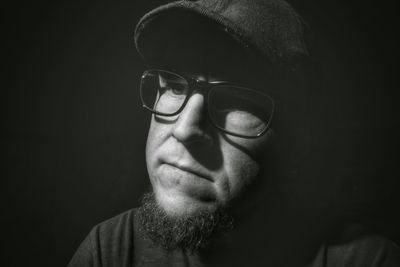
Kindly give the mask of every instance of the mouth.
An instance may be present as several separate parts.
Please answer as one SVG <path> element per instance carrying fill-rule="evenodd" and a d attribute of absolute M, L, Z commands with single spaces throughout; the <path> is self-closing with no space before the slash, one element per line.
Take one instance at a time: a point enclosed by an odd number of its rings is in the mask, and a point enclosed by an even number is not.
<path fill-rule="evenodd" d="M 213 182 L 213 179 L 207 174 L 202 171 L 198 170 L 194 168 L 189 167 L 177 164 L 169 163 L 164 163 L 174 168 L 178 169 L 182 171 L 187 172 L 200 178 Z"/>

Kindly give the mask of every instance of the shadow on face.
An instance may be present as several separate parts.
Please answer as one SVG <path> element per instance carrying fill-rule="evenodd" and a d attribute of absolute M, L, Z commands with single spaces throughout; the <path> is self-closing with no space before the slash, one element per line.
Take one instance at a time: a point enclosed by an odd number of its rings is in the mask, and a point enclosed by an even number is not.
<path fill-rule="evenodd" d="M 172 214 L 183 214 L 192 213 L 202 210 L 213 210 L 221 206 L 229 206 L 233 200 L 239 198 L 246 193 L 246 188 L 256 180 L 261 167 L 261 156 L 272 142 L 273 130 L 269 129 L 267 133 L 258 138 L 251 139 L 233 136 L 223 133 L 210 123 L 207 113 L 207 101 L 204 93 L 200 90 L 193 92 L 180 114 L 170 117 L 155 115 L 152 120 L 147 145 L 147 162 L 150 178 L 156 198 L 162 207 Z M 222 35 L 212 36 L 205 40 L 199 32 L 191 32 L 190 38 L 186 36 L 169 45 L 161 63 L 154 67 L 173 71 L 188 77 L 202 80 L 206 82 L 219 81 L 227 81 L 233 84 L 249 87 L 255 83 L 257 76 L 248 63 L 244 53 L 236 43 Z"/>

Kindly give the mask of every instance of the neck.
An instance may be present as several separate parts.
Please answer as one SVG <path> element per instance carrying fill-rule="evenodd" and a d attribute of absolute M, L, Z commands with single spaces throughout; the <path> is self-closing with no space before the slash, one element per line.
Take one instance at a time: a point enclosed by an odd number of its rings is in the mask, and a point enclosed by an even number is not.
<path fill-rule="evenodd" d="M 324 227 L 328 218 L 317 218 L 318 212 L 309 208 L 309 203 L 303 203 L 289 192 L 281 190 L 270 190 L 269 194 L 261 198 L 259 203 L 253 205 L 239 216 L 235 216 L 235 228 L 222 238 L 214 241 L 212 245 L 197 255 L 206 266 L 306 266 L 315 255 L 321 244 L 325 230 Z M 305 196 L 299 196 L 300 199 Z"/>

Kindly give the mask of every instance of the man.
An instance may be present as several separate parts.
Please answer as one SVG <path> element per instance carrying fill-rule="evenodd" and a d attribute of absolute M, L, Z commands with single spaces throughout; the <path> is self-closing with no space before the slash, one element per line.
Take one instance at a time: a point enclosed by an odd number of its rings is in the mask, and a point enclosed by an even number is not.
<path fill-rule="evenodd" d="M 300 179 L 299 170 L 310 147 L 311 122 L 312 113 L 306 103 L 313 92 L 307 74 L 309 70 L 309 54 L 304 41 L 302 21 L 292 7 L 282 0 L 225 1 L 221 0 L 176 1 L 160 7 L 145 15 L 136 26 L 135 43 L 139 53 L 152 67 L 142 74 L 140 91 L 143 107 L 152 114 L 146 149 L 147 168 L 153 191 L 144 197 L 143 205 L 100 224 L 93 229 L 74 256 L 69 266 L 312 266 L 398 266 L 396 246 L 382 238 L 350 233 L 334 241 L 322 242 L 324 235 L 310 227 L 292 227 L 304 223 L 301 217 L 287 217 L 285 203 L 276 193 L 283 180 Z"/>

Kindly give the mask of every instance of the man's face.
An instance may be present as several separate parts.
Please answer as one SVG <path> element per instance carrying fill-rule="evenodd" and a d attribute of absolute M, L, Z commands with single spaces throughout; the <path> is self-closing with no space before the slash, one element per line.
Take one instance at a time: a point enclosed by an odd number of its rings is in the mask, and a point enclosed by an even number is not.
<path fill-rule="evenodd" d="M 193 214 L 200 211 L 212 212 L 221 207 L 226 207 L 233 199 L 237 199 L 245 193 L 247 186 L 253 182 L 257 177 L 261 168 L 260 153 L 269 147 L 273 133 L 271 128 L 259 138 L 249 139 L 231 136 L 216 129 L 208 120 L 205 103 L 205 96 L 203 92 L 195 91 L 180 114 L 172 117 L 165 117 L 153 115 L 149 131 L 146 150 L 146 157 L 148 172 L 157 202 L 168 214 L 177 216 Z M 216 75 L 193 72 L 185 74 L 198 79 L 202 79 L 209 82 L 222 79 Z"/>

